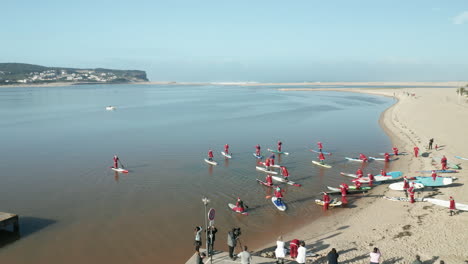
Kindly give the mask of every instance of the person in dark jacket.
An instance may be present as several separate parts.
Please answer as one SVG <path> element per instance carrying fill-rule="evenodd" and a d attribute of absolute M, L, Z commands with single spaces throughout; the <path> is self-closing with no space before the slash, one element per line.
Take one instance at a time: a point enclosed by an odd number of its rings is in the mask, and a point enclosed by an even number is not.
<path fill-rule="evenodd" d="M 236 259 L 234 257 L 234 248 L 236 247 L 237 243 L 236 229 L 234 227 L 231 232 L 230 230 L 228 233 L 227 239 L 227 243 L 229 248 L 229 256 L 232 260 Z"/>
<path fill-rule="evenodd" d="M 337 249 L 333 248 L 332 249 L 327 255 L 328 263 L 331 264 L 338 264 L 338 259 L 339 255 L 336 250 Z"/>
<path fill-rule="evenodd" d="M 218 231 L 216 227 L 213 225 L 208 227 L 208 256 L 209 256 L 213 255 L 214 251 L 213 249 L 217 231 Z"/>

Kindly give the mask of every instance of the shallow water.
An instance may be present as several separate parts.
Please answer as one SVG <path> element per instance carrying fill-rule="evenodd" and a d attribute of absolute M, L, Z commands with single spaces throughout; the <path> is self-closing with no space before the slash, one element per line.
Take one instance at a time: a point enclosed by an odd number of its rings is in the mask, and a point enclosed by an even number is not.
<path fill-rule="evenodd" d="M 393 103 L 392 99 L 367 95 L 336 92 L 282 92 L 270 87 L 119 85 L 91 85 L 87 86 L 24 88 L 4 88 L 0 90 L 1 172 L 0 211 L 20 214 L 22 238 L 0 249 L 0 260 L 12 263 L 149 263 L 162 257 L 170 259 L 170 263 L 183 263 L 193 252 L 193 227 L 204 224 L 204 207 L 200 199 L 205 195 L 212 201 L 209 205 L 217 210 L 215 223 L 219 230 L 216 248 L 226 249 L 226 232 L 235 225 L 243 228 L 242 242 L 253 248 L 273 239 L 278 235 L 330 212 L 323 212 L 312 202 L 327 185 L 334 186 L 350 180 L 339 175 L 339 171 L 354 172 L 361 164 L 344 161 L 345 156 L 357 156 L 360 151 L 371 156 L 390 149 L 390 142 L 378 124 L 379 114 Z M 277 156 L 277 163 L 288 166 L 292 180 L 302 183 L 302 187 L 284 186 L 287 212 L 279 212 L 265 196 L 272 191 L 256 183 L 255 178 L 264 179 L 265 174 L 255 171 L 254 146 L 259 143 L 265 156 L 267 147 L 274 148 L 278 140 L 282 140 L 284 151 L 291 152 L 289 156 Z M 326 160 L 334 168 L 326 169 L 310 164 L 318 156 L 307 149 L 316 147 L 316 141 L 323 141 L 325 150 L 335 153 Z M 240 196 L 250 208 L 249 216 L 234 214 L 226 206 Z M 118 175 L 109 170 L 113 154 L 118 154 L 131 173 Z M 218 166 L 209 166 L 203 161 L 209 148 L 213 149 Z M 224 160 L 219 153 L 228 142 L 234 155 L 232 160 Z M 370 162 L 365 171 L 376 173 L 384 166 L 382 162 Z M 104 111 L 107 105 L 116 105 L 117 111 Z"/>

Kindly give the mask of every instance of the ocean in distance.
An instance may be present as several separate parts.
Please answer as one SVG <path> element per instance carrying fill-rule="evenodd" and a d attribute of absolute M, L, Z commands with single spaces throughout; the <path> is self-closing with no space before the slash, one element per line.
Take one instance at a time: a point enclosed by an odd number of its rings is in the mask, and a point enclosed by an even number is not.
<path fill-rule="evenodd" d="M 347 209 L 342 207 L 325 213 L 313 202 L 327 186 L 336 186 L 350 180 L 339 175 L 340 171 L 353 172 L 362 165 L 345 161 L 344 156 L 356 156 L 361 152 L 372 156 L 391 149 L 390 141 L 377 122 L 381 113 L 394 103 L 394 99 L 369 95 L 328 91 L 309 92 L 305 91 L 285 92 L 273 86 L 252 87 L 208 85 L 204 86 L 169 85 L 88 85 L 84 86 L 0 88 L 0 127 L 2 142 L 0 169 L 2 211 L 20 214 L 21 239 L 1 245 L 0 259 L 6 263 L 149 263 L 162 258 L 169 259 L 174 263 L 182 263 L 193 254 L 193 227 L 204 224 L 204 208 L 201 198 L 206 195 L 211 201 L 208 207 L 217 209 L 215 223 L 219 230 L 215 249 L 226 250 L 226 233 L 230 227 L 241 227 L 243 233 L 241 238 L 251 249 L 272 241 L 279 235 L 313 220 Z M 277 156 L 276 162 L 288 167 L 292 179 L 303 187 L 284 185 L 287 212 L 279 212 L 265 196 L 271 195 L 271 190 L 258 184 L 255 179 L 265 179 L 265 173 L 255 171 L 254 146 L 259 143 L 265 156 L 267 148 L 275 148 L 278 140 L 283 141 L 283 148 L 290 156 Z M 310 164 L 317 155 L 309 151 L 318 141 L 324 142 L 324 149 L 334 153 L 325 160 L 334 167 L 327 169 Z M 239 195 L 250 208 L 249 216 L 238 215 L 229 210 L 226 203 L 233 203 Z M 130 174 L 114 174 L 110 169 L 113 154 L 118 154 L 125 166 L 130 170 Z M 209 148 L 213 149 L 218 166 L 212 167 L 203 162 Z M 381 162 L 370 162 L 365 171 L 378 173 L 383 166 Z M 234 157 L 226 161 L 220 153 L 227 142 Z M 115 111 L 105 111 L 107 105 L 117 106 Z"/>

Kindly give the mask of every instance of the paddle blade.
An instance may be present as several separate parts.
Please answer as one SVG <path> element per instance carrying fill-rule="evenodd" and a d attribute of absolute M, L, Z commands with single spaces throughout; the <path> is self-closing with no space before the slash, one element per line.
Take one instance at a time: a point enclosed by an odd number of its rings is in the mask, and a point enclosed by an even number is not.
<path fill-rule="evenodd" d="M 264 198 L 268 199 L 272 197 L 271 195 L 267 196 Z"/>

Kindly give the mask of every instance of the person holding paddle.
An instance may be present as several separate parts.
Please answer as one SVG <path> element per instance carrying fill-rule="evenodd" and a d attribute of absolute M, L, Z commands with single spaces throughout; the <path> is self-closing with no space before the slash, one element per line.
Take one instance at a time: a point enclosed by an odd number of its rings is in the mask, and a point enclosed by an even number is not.
<path fill-rule="evenodd" d="M 276 197 L 278 202 L 282 202 L 283 194 L 284 190 L 281 189 L 280 186 L 277 186 L 274 192 L 275 197 Z"/>
<path fill-rule="evenodd" d="M 210 148 L 208 152 L 208 159 L 209 161 L 213 161 L 213 156 L 214 158 L 213 152 Z"/>
<path fill-rule="evenodd" d="M 237 199 L 236 206 L 235 210 L 238 212 L 244 212 L 247 207 L 248 209 L 248 206 L 244 204 L 244 203 L 240 198 L 239 196 Z"/>
<path fill-rule="evenodd" d="M 113 158 L 114 164 L 114 166 L 113 167 L 117 169 L 118 167 L 119 169 L 119 165 L 118 164 L 120 160 L 119 159 L 116 153 Z"/>
<path fill-rule="evenodd" d="M 279 141 L 277 143 L 277 148 L 278 152 L 281 152 L 282 150 L 282 143 L 283 142 Z"/>
<path fill-rule="evenodd" d="M 230 145 L 226 144 L 224 146 L 224 151 L 226 155 L 229 155 L 229 146 Z"/>
<path fill-rule="evenodd" d="M 261 156 L 261 151 L 260 153 L 261 148 L 259 144 L 258 144 L 255 146 L 256 150 L 256 154 L 257 156 Z"/>
<path fill-rule="evenodd" d="M 318 157 L 320 161 L 321 164 L 324 165 L 325 156 L 324 155 L 322 152 L 320 152 Z"/>

